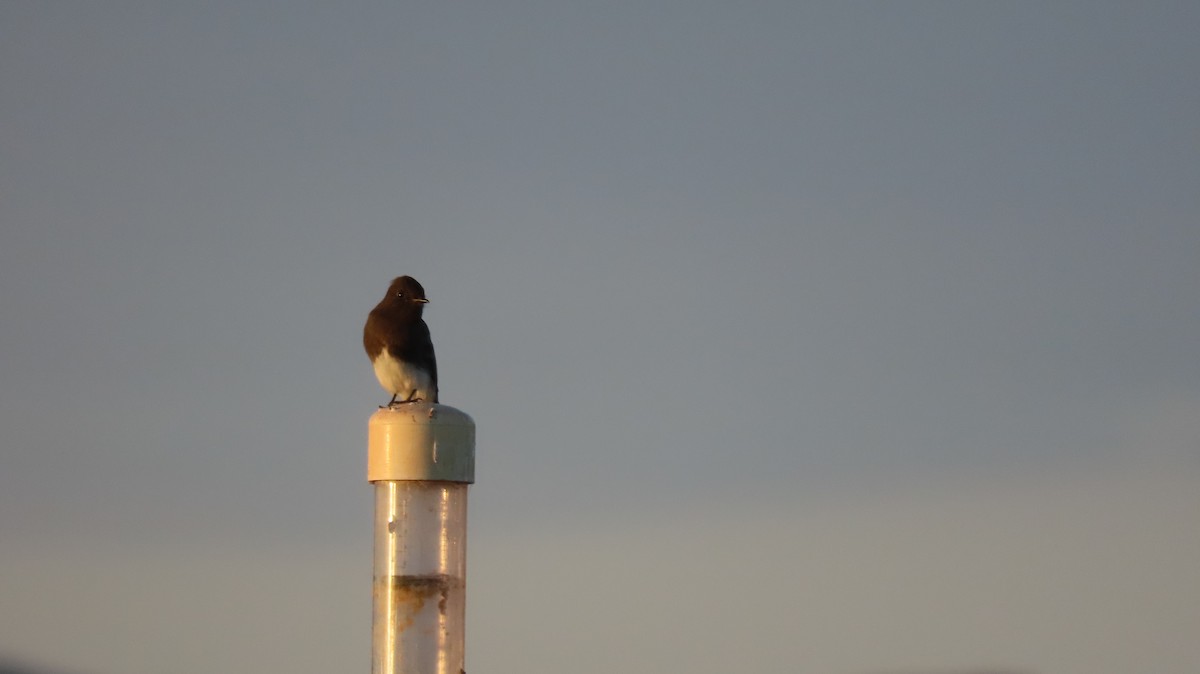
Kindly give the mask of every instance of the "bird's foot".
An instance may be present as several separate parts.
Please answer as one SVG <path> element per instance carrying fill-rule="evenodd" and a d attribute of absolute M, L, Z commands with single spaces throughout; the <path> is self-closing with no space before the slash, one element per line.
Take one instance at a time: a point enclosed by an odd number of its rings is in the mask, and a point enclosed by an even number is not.
<path fill-rule="evenodd" d="M 403 400 L 397 400 L 393 399 L 387 406 L 380 406 L 380 409 L 394 409 L 401 405 L 412 403 L 423 402 L 423 398 L 411 398 Z"/>

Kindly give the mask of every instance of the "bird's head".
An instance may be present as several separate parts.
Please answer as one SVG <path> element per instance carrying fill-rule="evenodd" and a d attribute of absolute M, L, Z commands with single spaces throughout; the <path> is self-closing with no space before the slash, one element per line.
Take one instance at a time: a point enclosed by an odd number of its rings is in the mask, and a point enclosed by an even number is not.
<path fill-rule="evenodd" d="M 429 302 L 420 283 L 410 276 L 401 276 L 392 281 L 383 302 L 390 306 L 414 311 L 420 315 L 423 306 Z"/>

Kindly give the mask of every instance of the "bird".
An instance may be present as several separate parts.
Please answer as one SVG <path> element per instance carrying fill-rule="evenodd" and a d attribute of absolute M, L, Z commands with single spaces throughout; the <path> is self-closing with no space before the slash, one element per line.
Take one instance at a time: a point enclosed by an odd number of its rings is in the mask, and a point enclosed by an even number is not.
<path fill-rule="evenodd" d="M 436 359 L 429 329 L 422 317 L 424 307 L 429 301 L 421 284 L 409 276 L 400 276 L 391 281 L 386 295 L 369 314 L 363 332 L 364 347 L 373 364 L 375 375 L 384 390 L 393 394 L 390 403 L 379 408 L 392 408 L 399 404 L 422 401 L 438 403 L 438 383 Z"/>

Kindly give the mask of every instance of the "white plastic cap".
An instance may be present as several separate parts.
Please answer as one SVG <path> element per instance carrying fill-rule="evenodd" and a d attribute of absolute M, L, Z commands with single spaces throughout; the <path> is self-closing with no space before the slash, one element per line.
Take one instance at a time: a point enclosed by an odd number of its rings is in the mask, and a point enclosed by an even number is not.
<path fill-rule="evenodd" d="M 456 408 L 434 403 L 412 402 L 378 410 L 369 420 L 367 478 L 369 482 L 423 480 L 474 483 L 474 459 L 475 425 L 470 416 Z"/>

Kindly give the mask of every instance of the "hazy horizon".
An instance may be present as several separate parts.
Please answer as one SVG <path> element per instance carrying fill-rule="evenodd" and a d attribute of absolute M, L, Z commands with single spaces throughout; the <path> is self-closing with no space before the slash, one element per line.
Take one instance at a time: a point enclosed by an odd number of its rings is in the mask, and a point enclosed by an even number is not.
<path fill-rule="evenodd" d="M 467 659 L 469 671 L 794 671 L 866 674 L 952 673 L 1103 674 L 1200 671 L 1200 311 L 1199 7 L 1181 3 L 510 3 L 506 4 L 48 3 L 0 4 L 0 658 L 80 674 L 287 670 L 299 674 L 369 667 L 371 491 L 365 480 L 366 420 L 386 398 L 361 347 L 361 325 L 394 276 L 410 273 L 426 287 L 443 402 L 472 414 L 478 426 L 477 484 L 471 487 Z"/>

